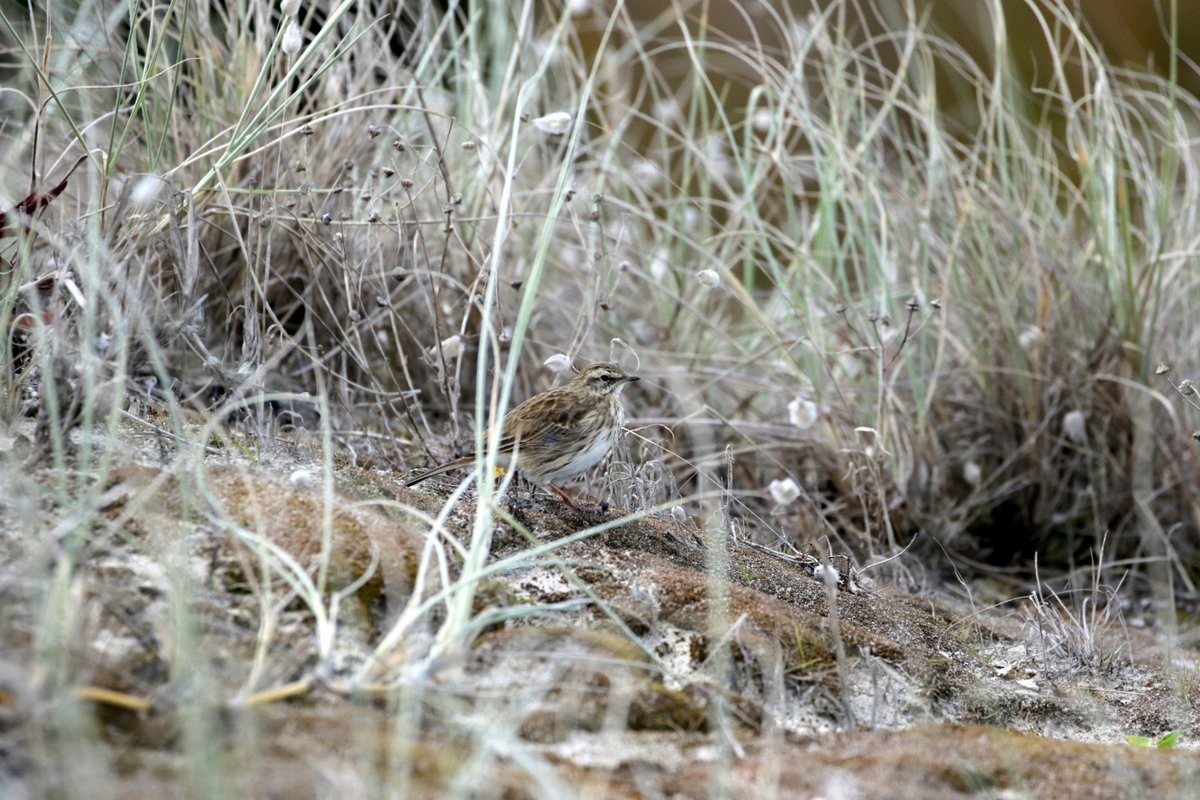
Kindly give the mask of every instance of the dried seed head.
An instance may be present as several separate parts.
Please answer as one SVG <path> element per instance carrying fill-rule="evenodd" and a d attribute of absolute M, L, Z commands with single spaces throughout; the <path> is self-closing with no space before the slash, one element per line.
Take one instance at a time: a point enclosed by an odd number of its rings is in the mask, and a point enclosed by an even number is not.
<path fill-rule="evenodd" d="M 789 421 L 795 427 L 806 430 L 815 424 L 819 416 L 818 409 L 815 403 L 805 398 L 797 397 L 788 404 Z"/>
<path fill-rule="evenodd" d="M 283 34 L 280 48 L 283 53 L 289 56 L 295 56 L 300 50 L 303 43 L 300 29 L 295 19 L 289 19 Z"/>
<path fill-rule="evenodd" d="M 1170 367 L 1164 362 L 1160 362 L 1157 366 L 1155 372 L 1156 375 L 1162 375 L 1167 373 L 1170 371 Z"/>
<path fill-rule="evenodd" d="M 294 488 L 299 489 L 307 489 L 316 485 L 317 481 L 315 473 L 311 470 L 305 469 L 297 469 L 291 473 L 288 479 L 289 484 Z"/>
<path fill-rule="evenodd" d="M 130 202 L 135 205 L 148 205 L 154 202 L 163 184 L 162 179 L 154 173 L 150 173 L 141 177 L 134 185 L 130 193 Z"/>
<path fill-rule="evenodd" d="M 572 115 L 566 112 L 553 112 L 533 120 L 533 124 L 538 130 L 551 135 L 563 135 L 569 131 L 573 120 Z"/>
<path fill-rule="evenodd" d="M 1028 351 L 1032 349 L 1040 343 L 1043 338 L 1043 334 L 1040 328 L 1036 326 L 1028 326 L 1018 335 L 1018 344 L 1023 350 Z"/>
<path fill-rule="evenodd" d="M 701 285 L 708 288 L 715 288 L 720 286 L 721 280 L 719 273 L 711 269 L 706 269 L 697 272 L 696 276 Z"/>
<path fill-rule="evenodd" d="M 813 577 L 822 581 L 827 581 L 832 584 L 838 584 L 841 580 L 840 572 L 836 568 L 829 564 L 818 564 L 813 569 Z"/>
<path fill-rule="evenodd" d="M 655 282 L 662 284 L 670 273 L 671 269 L 667 257 L 666 251 L 661 249 L 652 256 L 649 266 L 650 273 Z"/>
<path fill-rule="evenodd" d="M 566 354 L 560 353 L 555 353 L 544 360 L 543 366 L 556 374 L 560 374 L 570 370 L 572 361 Z"/>
<path fill-rule="evenodd" d="M 789 505 L 799 498 L 801 493 L 798 484 L 791 478 L 789 477 L 772 481 L 768 486 L 768 491 L 773 500 L 780 506 L 785 506 Z"/>
<path fill-rule="evenodd" d="M 771 130 L 775 124 L 775 116 L 770 108 L 761 108 L 756 109 L 751 119 L 751 123 L 754 130 L 759 133 L 765 133 Z"/>
<path fill-rule="evenodd" d="M 1072 410 L 1064 415 L 1062 423 L 1063 433 L 1068 439 L 1077 444 L 1085 444 L 1087 440 L 1086 417 L 1082 411 L 1078 410 Z"/>
<path fill-rule="evenodd" d="M 378 125 L 372 124 L 368 126 L 368 133 L 369 137 L 373 139 L 378 137 L 382 132 L 382 128 Z"/>

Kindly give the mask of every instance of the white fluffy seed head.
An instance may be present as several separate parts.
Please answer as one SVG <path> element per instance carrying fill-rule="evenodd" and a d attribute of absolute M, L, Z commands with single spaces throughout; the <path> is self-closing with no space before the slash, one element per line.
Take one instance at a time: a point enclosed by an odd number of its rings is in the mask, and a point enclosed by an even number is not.
<path fill-rule="evenodd" d="M 1036 326 L 1028 326 L 1018 335 L 1018 343 L 1021 348 L 1026 351 L 1030 351 L 1039 344 L 1043 338 L 1043 334 L 1040 328 Z"/>
<path fill-rule="evenodd" d="M 1071 441 L 1077 444 L 1085 444 L 1087 441 L 1087 433 L 1086 416 L 1081 410 L 1073 410 L 1063 415 L 1062 426 L 1064 435 Z"/>
<path fill-rule="evenodd" d="M 286 24 L 281 44 L 280 45 L 282 52 L 290 56 L 296 55 L 300 50 L 302 46 L 302 38 L 299 26 L 294 19 L 289 19 Z"/>
<path fill-rule="evenodd" d="M 805 398 L 797 397 L 788 404 L 789 421 L 794 426 L 805 430 L 812 427 L 818 419 L 818 409 L 815 403 Z"/>
<path fill-rule="evenodd" d="M 792 478 L 789 477 L 772 481 L 768 486 L 768 492 L 774 501 L 781 506 L 788 506 L 800 497 L 800 488 Z"/>
<path fill-rule="evenodd" d="M 317 480 L 315 473 L 311 470 L 302 468 L 294 471 L 290 474 L 288 480 L 291 486 L 298 489 L 305 489 L 310 488 L 316 484 Z"/>
<path fill-rule="evenodd" d="M 154 202 L 163 184 L 162 179 L 156 174 L 151 173 L 143 176 L 134 184 L 130 196 L 130 202 L 135 205 L 147 205 Z"/>
<path fill-rule="evenodd" d="M 534 126 L 539 130 L 545 133 L 553 135 L 562 135 L 567 133 L 570 129 L 573 119 L 572 115 L 566 112 L 555 112 L 536 118 L 532 121 Z"/>
<path fill-rule="evenodd" d="M 545 359 L 542 365 L 555 374 L 560 374 L 566 372 L 571 368 L 572 362 L 571 358 L 565 354 L 560 353 L 556 353 Z"/>
<path fill-rule="evenodd" d="M 835 568 L 827 564 L 818 564 L 814 569 L 813 576 L 819 580 L 825 581 L 827 580 L 831 583 L 839 583 L 841 579 L 840 572 Z"/>
<path fill-rule="evenodd" d="M 664 250 L 660 250 L 653 254 L 650 260 L 649 267 L 650 274 L 652 278 L 656 283 L 663 283 L 669 275 L 671 270 L 670 264 Z"/>

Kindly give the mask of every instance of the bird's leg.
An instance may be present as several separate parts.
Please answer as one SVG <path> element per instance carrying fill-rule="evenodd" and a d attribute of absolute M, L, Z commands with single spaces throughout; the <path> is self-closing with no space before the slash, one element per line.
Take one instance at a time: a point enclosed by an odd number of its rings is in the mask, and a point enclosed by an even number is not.
<path fill-rule="evenodd" d="M 574 500 L 569 493 L 559 487 L 552 484 L 548 484 L 548 487 L 564 501 L 569 506 L 573 509 L 579 511 L 584 511 L 585 509 L 578 505 Z"/>
<path fill-rule="evenodd" d="M 535 489 L 534 485 L 526 480 L 519 472 L 514 478 L 512 489 L 512 499 L 505 498 L 506 501 L 514 511 L 522 511 L 532 506 Z M 523 497 L 519 497 L 521 486 L 528 487 L 528 494 Z"/>
<path fill-rule="evenodd" d="M 548 484 L 549 488 L 557 494 L 568 506 L 577 511 L 589 513 L 605 513 L 609 510 L 607 502 L 588 505 L 582 505 L 576 502 L 574 498 L 565 490 L 552 484 Z"/>

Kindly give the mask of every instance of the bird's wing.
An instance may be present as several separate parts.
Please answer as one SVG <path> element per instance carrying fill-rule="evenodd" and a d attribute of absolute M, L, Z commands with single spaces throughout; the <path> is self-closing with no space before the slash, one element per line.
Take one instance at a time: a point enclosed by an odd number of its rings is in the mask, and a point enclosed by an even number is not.
<path fill-rule="evenodd" d="M 504 434 L 500 444 L 500 453 L 511 453 L 519 438 L 523 446 L 539 448 L 553 445 L 567 438 L 580 427 L 588 409 L 575 404 L 564 404 L 554 394 L 543 394 L 529 399 L 515 408 L 505 417 Z"/>

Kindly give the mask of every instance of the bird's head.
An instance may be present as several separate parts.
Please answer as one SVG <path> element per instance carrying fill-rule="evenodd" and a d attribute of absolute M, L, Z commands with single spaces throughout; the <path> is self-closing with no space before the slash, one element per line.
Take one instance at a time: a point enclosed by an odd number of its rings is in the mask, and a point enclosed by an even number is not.
<path fill-rule="evenodd" d="M 616 394 L 628 383 L 639 381 L 639 376 L 625 373 L 621 368 L 611 363 L 595 363 L 586 367 L 577 374 L 573 380 L 574 383 L 600 395 Z"/>

